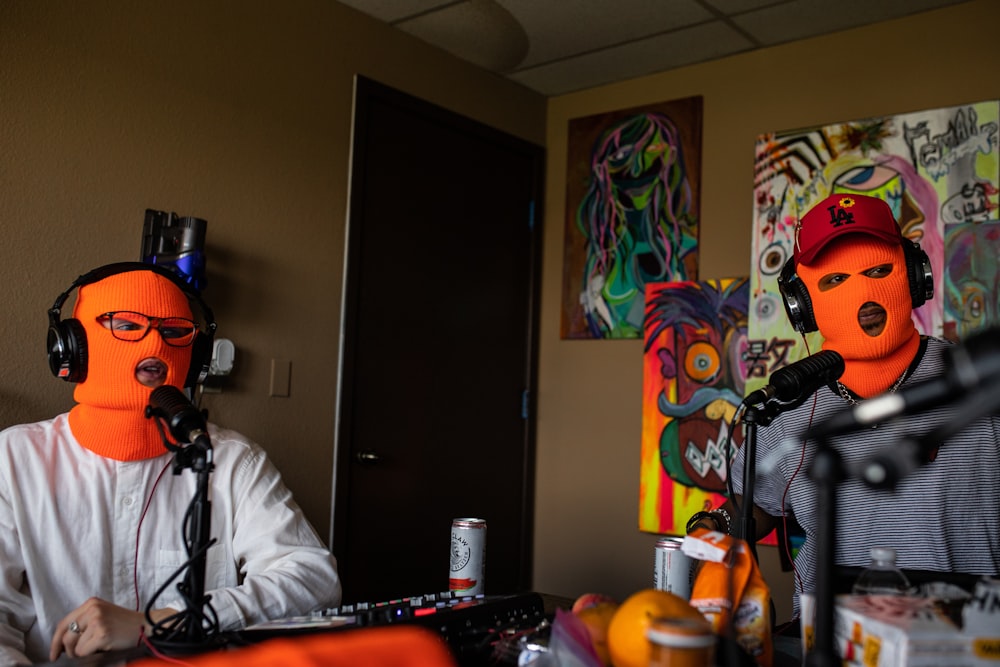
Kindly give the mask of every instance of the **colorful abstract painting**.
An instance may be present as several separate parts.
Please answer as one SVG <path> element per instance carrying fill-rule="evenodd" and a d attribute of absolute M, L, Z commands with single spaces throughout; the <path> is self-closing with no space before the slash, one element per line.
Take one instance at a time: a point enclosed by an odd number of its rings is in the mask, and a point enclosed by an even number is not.
<path fill-rule="evenodd" d="M 567 190 L 561 333 L 563 339 L 633 339 L 641 337 L 645 288 L 648 283 L 697 279 L 702 116 L 702 97 L 684 99 L 570 120 L 568 131 Z"/>
<path fill-rule="evenodd" d="M 905 235 L 918 243 L 930 258 L 935 282 L 935 297 L 913 314 L 921 332 L 956 339 L 977 328 L 997 323 L 997 236 L 990 221 L 996 221 L 1000 162 L 998 150 L 999 101 L 985 102 L 833 124 L 820 127 L 761 135 L 756 142 L 747 390 L 763 385 L 773 370 L 819 350 L 821 339 L 813 333 L 804 341 L 791 329 L 777 285 L 777 275 L 792 253 L 796 220 L 815 203 L 831 193 L 862 194 L 880 197 L 890 205 Z"/>
<path fill-rule="evenodd" d="M 971 334 L 991 326 L 1000 325 L 1000 223 L 995 220 L 989 221 L 945 224 L 945 277 L 943 284 L 945 335 L 954 340 L 962 340 Z"/>
<path fill-rule="evenodd" d="M 644 331 L 643 406 L 639 528 L 644 531 L 662 534 L 684 535 L 686 521 L 696 512 L 720 505 L 725 496 L 730 463 L 743 439 L 743 424 L 731 422 L 743 398 L 746 369 L 749 282 L 747 278 L 692 282 L 655 283 L 646 286 Z"/>

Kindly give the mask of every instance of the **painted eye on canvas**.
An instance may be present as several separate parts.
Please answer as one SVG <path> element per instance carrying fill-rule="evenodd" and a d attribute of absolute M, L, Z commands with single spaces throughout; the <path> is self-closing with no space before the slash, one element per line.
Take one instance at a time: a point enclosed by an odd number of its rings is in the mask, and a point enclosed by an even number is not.
<path fill-rule="evenodd" d="M 719 375 L 721 368 L 720 356 L 718 350 L 708 342 L 696 342 L 688 348 L 685 357 L 685 372 L 690 379 L 696 382 L 704 384 L 711 382 Z"/>

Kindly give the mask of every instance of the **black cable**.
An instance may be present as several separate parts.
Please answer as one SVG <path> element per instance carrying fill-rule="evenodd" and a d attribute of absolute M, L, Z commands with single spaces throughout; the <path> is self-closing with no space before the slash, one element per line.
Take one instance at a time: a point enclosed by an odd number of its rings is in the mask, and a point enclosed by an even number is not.
<path fill-rule="evenodd" d="M 210 602 L 211 596 L 203 596 L 203 600 L 193 600 L 187 576 L 176 586 L 186 608 L 154 623 L 151 614 L 156 602 L 170 585 L 182 574 L 187 575 L 194 562 L 207 554 L 208 549 L 218 541 L 214 538 L 198 548 L 193 535 L 194 513 L 202 500 L 202 491 L 198 489 L 187 506 L 181 526 L 181 534 L 187 558 L 161 586 L 154 592 L 145 608 L 145 617 L 151 628 L 150 640 L 155 643 L 172 642 L 185 635 L 189 627 L 201 627 L 206 638 L 219 634 L 220 629 L 217 614 Z M 193 459 L 185 454 L 192 448 L 181 448 L 168 442 L 162 425 L 158 418 L 155 423 L 165 446 L 168 450 L 176 452 L 174 462 L 174 474 L 179 474 L 183 467 L 189 467 Z"/>

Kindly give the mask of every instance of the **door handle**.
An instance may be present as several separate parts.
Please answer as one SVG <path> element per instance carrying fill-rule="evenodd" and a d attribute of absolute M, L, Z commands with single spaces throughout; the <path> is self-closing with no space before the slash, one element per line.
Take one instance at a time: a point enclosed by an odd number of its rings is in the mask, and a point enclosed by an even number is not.
<path fill-rule="evenodd" d="M 362 450 L 356 453 L 356 459 L 358 463 L 366 465 L 374 465 L 380 461 L 380 457 L 374 450 Z"/>

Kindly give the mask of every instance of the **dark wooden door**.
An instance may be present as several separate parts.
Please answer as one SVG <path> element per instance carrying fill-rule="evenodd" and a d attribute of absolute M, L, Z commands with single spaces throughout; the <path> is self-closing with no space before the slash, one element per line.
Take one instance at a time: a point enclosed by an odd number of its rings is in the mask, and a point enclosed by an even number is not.
<path fill-rule="evenodd" d="M 541 201 L 542 148 L 361 77 L 356 86 L 351 192 L 338 418 L 332 548 L 339 561 L 346 602 L 375 601 L 447 590 L 450 559 L 450 527 L 453 517 L 479 517 L 487 520 L 486 593 L 495 594 L 524 590 L 530 585 L 534 482 L 534 388 L 540 227 L 535 212 Z"/>

